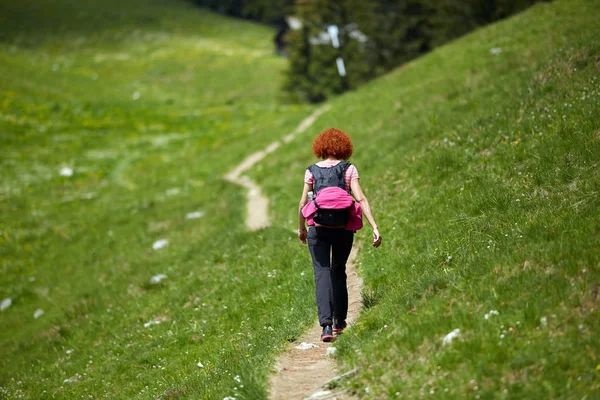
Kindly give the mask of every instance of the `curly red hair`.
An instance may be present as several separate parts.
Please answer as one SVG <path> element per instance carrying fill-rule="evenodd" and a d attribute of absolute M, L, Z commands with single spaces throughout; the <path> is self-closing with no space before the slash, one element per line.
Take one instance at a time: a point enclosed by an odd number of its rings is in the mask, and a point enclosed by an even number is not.
<path fill-rule="evenodd" d="M 315 139 L 312 145 L 312 151 L 318 158 L 325 159 L 329 157 L 334 157 L 341 160 L 348 160 L 353 152 L 353 145 L 351 140 L 347 134 L 336 128 L 328 128 L 321 132 Z"/>

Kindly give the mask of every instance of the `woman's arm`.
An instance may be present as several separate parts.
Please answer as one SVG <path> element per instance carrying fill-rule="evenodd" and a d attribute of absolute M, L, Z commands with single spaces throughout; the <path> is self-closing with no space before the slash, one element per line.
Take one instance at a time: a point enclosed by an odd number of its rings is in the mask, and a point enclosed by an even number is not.
<path fill-rule="evenodd" d="M 368 201 L 364 194 L 360 185 L 359 179 L 355 179 L 351 181 L 351 187 L 352 193 L 357 201 L 360 203 L 362 210 L 373 229 L 373 246 L 378 248 L 381 243 L 381 237 Z"/>
<path fill-rule="evenodd" d="M 302 195 L 299 204 L 299 209 L 298 214 L 299 218 L 298 220 L 299 224 L 298 233 L 298 237 L 301 242 L 305 244 L 306 243 L 307 229 L 306 231 L 305 219 L 303 216 L 301 211 L 308 202 L 308 192 L 313 191 L 313 185 L 305 182 Z"/>

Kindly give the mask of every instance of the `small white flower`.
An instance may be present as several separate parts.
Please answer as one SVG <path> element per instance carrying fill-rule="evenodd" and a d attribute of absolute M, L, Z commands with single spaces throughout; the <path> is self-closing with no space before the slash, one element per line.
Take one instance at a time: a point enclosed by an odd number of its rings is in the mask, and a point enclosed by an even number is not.
<path fill-rule="evenodd" d="M 72 168 L 66 167 L 62 167 L 59 172 L 60 175 L 66 177 L 70 177 L 72 176 L 74 172 Z"/>
<path fill-rule="evenodd" d="M 132 95 L 132 99 L 135 100 L 139 99 L 141 96 L 140 92 L 139 91 L 135 91 Z"/>
<path fill-rule="evenodd" d="M 166 239 L 161 239 L 156 241 L 155 241 L 152 246 L 154 250 L 157 250 L 163 248 L 168 245 L 169 241 Z"/>
<path fill-rule="evenodd" d="M 200 362 L 198 362 L 197 365 L 199 368 L 204 368 L 204 365 Z"/>
<path fill-rule="evenodd" d="M 493 55 L 497 55 L 501 53 L 502 52 L 502 48 L 494 47 L 496 48 L 491 48 L 490 50 L 490 54 Z"/>
<path fill-rule="evenodd" d="M 12 299 L 10 298 L 5 298 L 0 304 L 0 311 L 3 311 L 10 307 L 12 304 Z"/>
<path fill-rule="evenodd" d="M 68 355 L 69 355 L 73 353 L 74 349 L 69 349 L 64 352 Z"/>
<path fill-rule="evenodd" d="M 540 318 L 540 322 L 542 326 L 543 327 L 547 327 L 547 319 L 545 316 Z"/>
<path fill-rule="evenodd" d="M 234 378 L 235 381 L 239 383 L 241 383 L 241 379 L 239 375 L 236 375 Z"/>
<path fill-rule="evenodd" d="M 37 319 L 43 315 L 44 314 L 44 310 L 40 309 L 39 309 L 35 310 L 35 311 L 33 315 L 34 318 Z"/>

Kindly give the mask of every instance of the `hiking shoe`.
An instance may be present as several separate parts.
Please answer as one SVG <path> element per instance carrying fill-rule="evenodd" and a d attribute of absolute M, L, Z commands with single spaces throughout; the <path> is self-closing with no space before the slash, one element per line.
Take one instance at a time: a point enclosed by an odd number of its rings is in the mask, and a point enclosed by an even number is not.
<path fill-rule="evenodd" d="M 334 319 L 333 324 L 333 333 L 341 333 L 347 326 L 347 324 L 345 320 L 340 320 Z"/>
<path fill-rule="evenodd" d="M 332 330 L 332 326 L 330 325 L 324 325 L 323 327 L 323 331 L 320 340 L 324 342 L 329 342 L 333 340 L 334 338 L 334 336 Z"/>

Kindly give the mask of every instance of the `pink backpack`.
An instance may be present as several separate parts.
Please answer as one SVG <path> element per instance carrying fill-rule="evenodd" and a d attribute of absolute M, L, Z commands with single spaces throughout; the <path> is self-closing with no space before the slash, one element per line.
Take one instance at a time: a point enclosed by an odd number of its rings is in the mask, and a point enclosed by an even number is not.
<path fill-rule="evenodd" d="M 362 228 L 362 210 L 360 206 L 347 191 L 336 186 L 332 186 L 323 188 L 318 192 L 315 199 L 307 203 L 302 210 L 302 214 L 307 220 L 309 226 L 317 224 L 330 227 L 343 227 L 348 230 L 356 231 Z"/>

